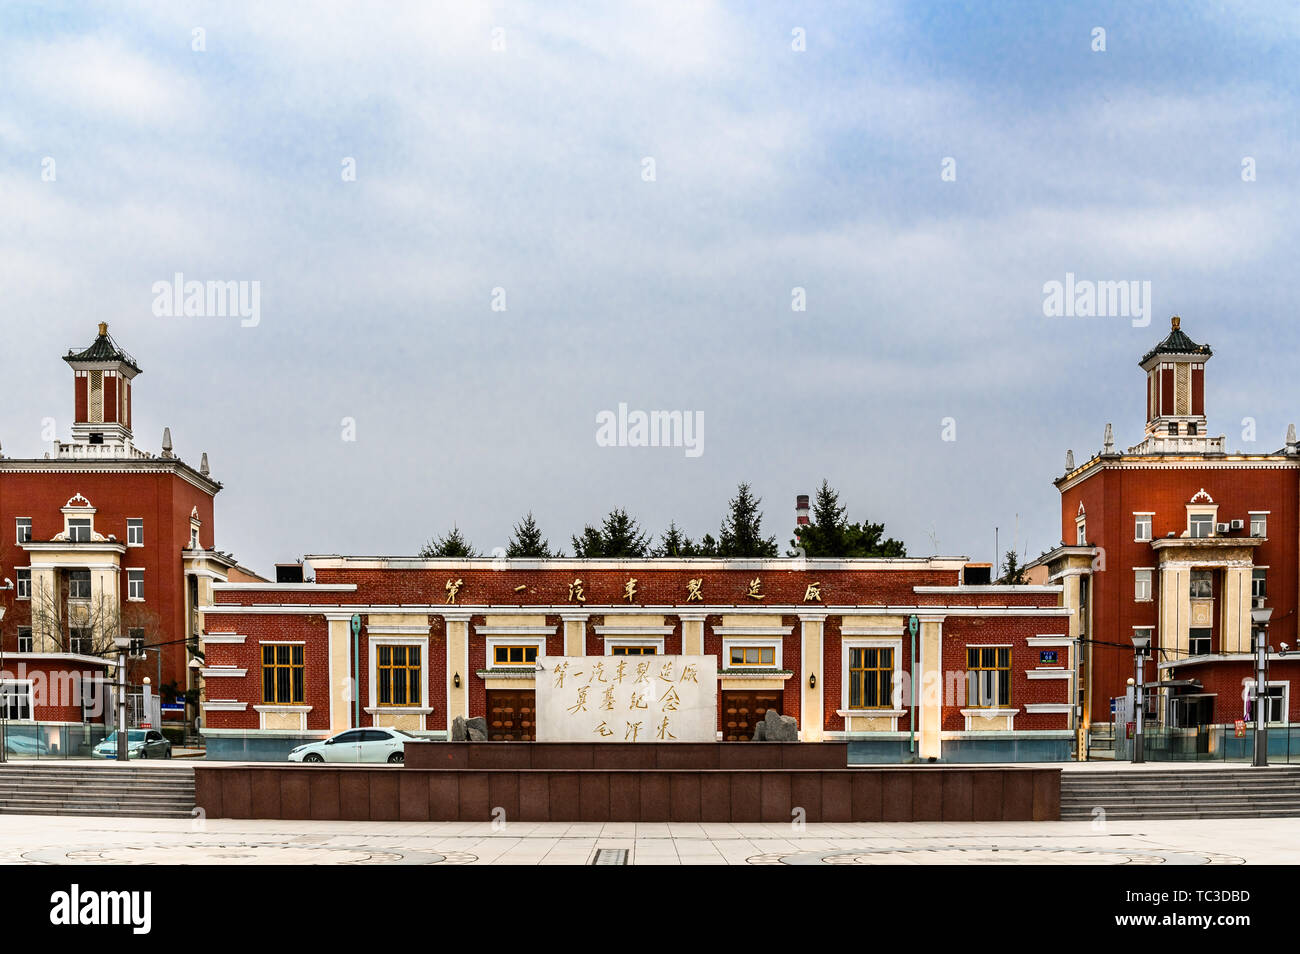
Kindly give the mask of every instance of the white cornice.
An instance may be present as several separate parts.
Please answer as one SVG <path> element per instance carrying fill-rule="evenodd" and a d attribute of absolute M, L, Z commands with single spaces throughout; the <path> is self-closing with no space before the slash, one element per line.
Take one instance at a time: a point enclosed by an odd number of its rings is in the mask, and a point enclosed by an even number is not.
<path fill-rule="evenodd" d="M 527 559 L 476 559 L 444 558 L 426 559 L 415 557 L 379 556 L 307 555 L 303 559 L 315 569 L 397 569 L 525 571 L 563 570 L 580 573 L 598 570 L 672 571 L 731 570 L 739 572 L 770 571 L 831 571 L 836 570 L 865 571 L 898 570 L 910 571 L 927 570 L 958 571 L 969 561 L 967 557 L 930 557 L 831 559 L 776 558 L 770 559 L 675 558 L 585 559 L 565 558 L 547 560 Z"/>
<path fill-rule="evenodd" d="M 225 583 L 214 583 L 211 588 L 215 591 L 248 591 L 252 592 L 287 591 L 354 592 L 358 585 L 349 583 L 328 584 L 320 583 L 283 583 L 227 582 Z"/>
<path fill-rule="evenodd" d="M 674 614 L 677 608 L 671 606 L 593 606 L 590 611 L 574 615 L 566 614 L 566 606 L 544 605 L 533 606 L 505 605 L 464 605 L 451 609 L 441 604 L 412 605 L 322 604 L 214 604 L 198 607 L 202 613 L 217 615 L 317 615 L 345 619 L 355 614 L 432 615 L 463 622 L 475 615 L 561 614 L 580 622 L 591 615 L 646 614 L 655 613 Z M 827 606 L 824 614 L 851 617 L 917 615 L 929 620 L 940 620 L 946 616 L 1070 616 L 1073 612 L 1072 608 L 1059 606 L 1042 607 L 1013 605 L 960 606 L 884 605 Z M 767 607 L 716 605 L 703 608 L 702 615 L 798 615 L 806 610 L 800 605 L 777 605 Z M 753 634 L 753 627 L 744 627 L 746 634 Z M 792 627 L 782 627 L 781 632 L 789 633 Z"/>

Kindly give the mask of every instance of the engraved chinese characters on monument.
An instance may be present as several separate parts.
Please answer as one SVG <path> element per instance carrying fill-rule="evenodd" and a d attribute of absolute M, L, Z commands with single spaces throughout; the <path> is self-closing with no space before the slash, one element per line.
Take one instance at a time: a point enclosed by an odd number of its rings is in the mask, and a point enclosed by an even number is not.
<path fill-rule="evenodd" d="M 717 724 L 717 658 L 713 656 L 642 656 L 565 657 L 541 656 L 536 681 L 537 740 L 541 741 L 690 742 L 716 741 Z"/>

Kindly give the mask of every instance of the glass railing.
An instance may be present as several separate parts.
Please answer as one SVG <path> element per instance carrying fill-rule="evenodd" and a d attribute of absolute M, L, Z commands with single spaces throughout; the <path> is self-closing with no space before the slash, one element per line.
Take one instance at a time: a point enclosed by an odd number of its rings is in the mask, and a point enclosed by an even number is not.
<path fill-rule="evenodd" d="M 82 758 L 93 758 L 92 750 L 112 731 L 112 727 L 98 724 L 71 725 L 25 722 L 4 722 L 0 727 L 6 760 L 52 760 Z"/>
<path fill-rule="evenodd" d="M 1156 727 L 1144 731 L 1144 757 L 1146 761 L 1199 762 L 1205 761 L 1248 762 L 1253 760 L 1255 745 L 1255 727 L 1248 724 L 1242 731 L 1230 726 L 1204 726 L 1180 729 Z M 1272 724 L 1267 729 L 1267 751 L 1269 762 L 1300 764 L 1300 724 Z M 1114 736 L 1114 760 L 1127 761 L 1133 758 L 1133 740 L 1122 729 Z"/>

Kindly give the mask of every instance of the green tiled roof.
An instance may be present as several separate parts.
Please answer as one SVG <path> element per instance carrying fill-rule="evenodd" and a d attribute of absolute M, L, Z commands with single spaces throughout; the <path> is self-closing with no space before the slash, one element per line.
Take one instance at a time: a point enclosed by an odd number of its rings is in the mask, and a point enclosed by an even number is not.
<path fill-rule="evenodd" d="M 75 352 L 70 349 L 64 360 L 70 363 L 81 361 L 108 362 L 121 361 L 137 372 L 141 370 L 131 355 L 123 350 L 108 333 L 106 323 L 100 323 L 100 334 L 89 347 L 79 352 Z"/>
<path fill-rule="evenodd" d="M 1180 329 L 1180 317 L 1174 316 L 1171 320 L 1171 332 L 1165 339 L 1144 355 L 1139 364 L 1144 365 L 1153 357 L 1163 354 L 1202 354 L 1208 357 L 1212 355 L 1212 351 L 1208 345 L 1202 345 L 1195 342 Z"/>

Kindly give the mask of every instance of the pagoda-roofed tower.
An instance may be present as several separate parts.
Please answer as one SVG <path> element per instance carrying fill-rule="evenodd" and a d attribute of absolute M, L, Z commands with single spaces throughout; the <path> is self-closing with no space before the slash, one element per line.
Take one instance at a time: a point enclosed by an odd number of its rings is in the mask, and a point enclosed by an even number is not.
<path fill-rule="evenodd" d="M 1170 334 L 1142 357 L 1140 367 L 1147 372 L 1145 441 L 1128 452 L 1142 454 L 1162 453 L 1183 454 L 1223 453 L 1223 436 L 1209 438 L 1205 406 L 1205 366 L 1213 351 L 1208 345 L 1198 344 L 1182 331 L 1180 316 L 1172 316 Z"/>
<path fill-rule="evenodd" d="M 99 322 L 97 338 L 86 348 L 79 352 L 70 350 L 64 359 L 74 371 L 75 410 L 71 445 L 60 445 L 60 455 L 71 452 L 76 456 L 132 456 L 138 452 L 132 446 L 132 381 L 141 371 L 134 359 L 117 344 L 109 334 L 107 322 Z"/>

